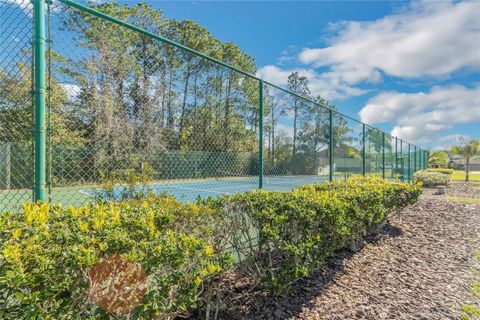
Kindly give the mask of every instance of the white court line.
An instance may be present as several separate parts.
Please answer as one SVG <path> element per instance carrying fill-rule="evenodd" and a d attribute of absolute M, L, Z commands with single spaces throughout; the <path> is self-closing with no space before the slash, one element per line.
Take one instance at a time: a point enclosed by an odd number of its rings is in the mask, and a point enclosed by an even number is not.
<path fill-rule="evenodd" d="M 152 188 L 155 189 L 161 192 L 166 191 L 168 192 L 170 188 L 182 189 L 204 193 L 208 192 L 212 193 L 225 194 L 232 194 L 231 192 L 219 191 L 212 190 L 208 189 L 200 189 L 185 187 L 176 186 L 172 185 L 157 185 Z M 95 197 L 95 195 L 91 194 L 90 193 L 83 190 L 80 190 L 79 192 L 91 197 Z"/>
<path fill-rule="evenodd" d="M 230 192 L 223 191 L 227 186 L 222 186 L 220 185 L 213 188 L 205 189 L 193 188 L 184 186 L 180 186 L 173 184 L 159 184 L 151 186 L 152 188 L 162 192 L 172 188 L 194 191 L 204 193 L 229 194 L 229 195 L 241 192 L 248 191 L 243 189 L 239 191 L 234 190 Z M 266 176 L 265 179 L 267 183 L 267 186 L 283 185 L 288 186 L 296 185 L 307 182 L 313 182 L 311 177 L 306 176 L 295 179 L 289 180 L 290 176 Z M 83 190 L 78 191 L 90 197 L 95 197 L 95 195 Z M 229 180 L 219 180 L 219 184 L 228 184 Z M 196 184 L 199 182 L 191 182 L 188 184 Z M 250 184 L 253 181 L 245 181 Z M 319 179 L 324 179 L 324 177 L 320 176 Z M 307 181 L 303 181 L 304 178 Z M 239 180 L 232 180 L 235 181 Z"/>
<path fill-rule="evenodd" d="M 205 193 L 205 192 L 209 192 L 221 194 L 233 194 L 229 192 L 222 192 L 209 189 L 199 189 L 186 187 L 182 187 L 169 185 L 163 185 L 163 186 L 167 187 L 171 187 L 170 186 L 174 188 L 181 189 L 189 190 L 194 191 Z M 168 191 L 168 188 L 165 188 L 165 191 Z"/>
<path fill-rule="evenodd" d="M 95 197 L 95 195 L 94 194 L 90 194 L 90 193 L 83 190 L 79 190 L 79 192 L 86 195 L 91 197 Z"/>

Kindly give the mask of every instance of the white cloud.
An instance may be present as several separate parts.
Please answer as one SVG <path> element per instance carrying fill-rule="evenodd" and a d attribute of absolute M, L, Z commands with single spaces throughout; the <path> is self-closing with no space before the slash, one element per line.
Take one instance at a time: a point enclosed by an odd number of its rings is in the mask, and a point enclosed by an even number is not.
<path fill-rule="evenodd" d="M 309 85 L 311 92 L 315 95 L 320 95 L 329 100 L 337 99 L 338 100 L 349 97 L 362 95 L 367 91 L 361 89 L 352 87 L 347 85 L 336 82 L 332 79 L 331 79 L 329 74 L 320 74 L 312 69 L 298 68 L 285 70 L 273 65 L 268 65 L 257 70 L 257 76 L 258 76 L 267 81 L 277 85 L 286 87 L 287 85 L 288 76 L 293 72 L 298 72 L 301 76 L 305 76 L 309 81 Z"/>
<path fill-rule="evenodd" d="M 283 134 L 289 137 L 293 137 L 293 131 L 294 133 L 293 127 L 293 123 L 292 126 L 288 126 L 284 124 L 278 123 L 275 128 L 275 135 L 278 136 Z"/>
<path fill-rule="evenodd" d="M 363 22 L 343 22 L 332 25 L 339 32 L 330 41 L 330 46 L 323 48 L 305 48 L 299 55 L 299 61 L 314 68 L 323 67 L 328 67 L 332 78 L 349 85 L 353 85 L 363 82 L 377 82 L 381 79 L 382 73 L 392 76 L 405 78 L 436 77 L 444 77 L 458 70 L 480 67 L 480 2 L 476 1 L 468 2 L 456 2 L 426 1 L 424 2 L 414 2 L 402 13 L 391 15 L 375 21 Z"/>
<path fill-rule="evenodd" d="M 20 6 L 25 6 L 23 5 L 27 4 L 31 2 L 27 0 L 1 0 L 0 3 L 1 4 L 14 4 Z"/>
<path fill-rule="evenodd" d="M 79 94 L 80 94 L 80 87 L 78 84 L 66 83 L 60 83 L 60 85 L 64 90 L 69 100 L 73 101 L 73 100 L 77 99 Z"/>
<path fill-rule="evenodd" d="M 442 139 L 442 134 L 456 125 L 470 123 L 480 122 L 480 84 L 473 88 L 469 88 L 459 85 L 433 87 L 429 92 L 406 93 L 392 92 L 381 93 L 369 100 L 359 113 L 362 121 L 371 124 L 391 122 L 395 124 L 391 134 L 415 144 L 431 143 Z"/>
<path fill-rule="evenodd" d="M 22 10 L 29 18 L 33 17 L 33 5 L 31 1 L 32 0 L 0 0 L 0 8 L 8 6 L 16 6 Z M 52 13 L 56 13 L 61 12 L 61 11 L 63 4 L 62 4 L 57 0 L 53 0 L 53 4 L 51 5 L 50 10 Z M 45 5 L 45 12 L 47 12 L 47 5 Z M 97 0 L 92 1 L 96 3 L 99 1 Z"/>
<path fill-rule="evenodd" d="M 291 63 L 293 63 L 296 61 L 298 52 L 299 52 L 299 48 L 297 46 L 293 45 L 289 45 L 286 49 L 282 51 L 278 59 L 277 60 L 277 65 L 283 65 Z"/>
<path fill-rule="evenodd" d="M 8 8 L 8 6 L 15 6 L 21 9 L 27 16 L 32 17 L 33 15 L 33 6 L 30 0 L 0 0 L 0 8 Z"/>
<path fill-rule="evenodd" d="M 428 80 L 448 78 L 454 72 L 466 70 L 477 70 L 480 66 L 480 2 L 414 1 L 401 11 L 374 21 L 344 21 L 331 24 L 330 29 L 335 35 L 328 40 L 328 45 L 320 48 L 303 48 L 295 59 L 291 55 L 291 46 L 279 57 L 279 65 L 296 60 L 301 66 L 289 69 L 268 65 L 259 70 L 258 74 L 267 80 L 280 85 L 285 85 L 287 77 L 291 72 L 296 71 L 310 79 L 312 93 L 324 96 L 329 100 L 342 99 L 361 95 L 368 91 L 357 87 L 364 83 L 379 84 L 385 75 L 405 79 L 413 79 Z"/>

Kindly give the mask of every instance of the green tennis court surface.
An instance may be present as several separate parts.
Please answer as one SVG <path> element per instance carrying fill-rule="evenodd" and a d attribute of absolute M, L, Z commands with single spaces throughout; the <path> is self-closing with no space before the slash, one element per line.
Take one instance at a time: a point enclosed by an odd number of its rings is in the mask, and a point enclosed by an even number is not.
<path fill-rule="evenodd" d="M 212 197 L 216 197 L 222 195 L 229 195 L 252 190 L 258 188 L 259 180 L 258 176 L 246 176 L 242 177 L 235 176 L 231 177 L 226 177 L 211 179 L 182 181 L 182 182 L 177 181 L 157 183 L 153 183 L 148 187 L 157 194 L 165 193 L 173 195 L 182 202 L 194 201 L 199 197 L 203 198 Z M 328 180 L 328 176 L 306 175 L 300 176 L 265 176 L 263 182 L 263 190 L 287 191 L 304 184 L 309 184 L 316 183 Z M 80 191 L 92 197 L 99 193 L 94 189 L 86 189 Z M 124 187 L 118 187 L 113 193 L 120 195 Z"/>
<path fill-rule="evenodd" d="M 194 201 L 198 198 L 216 197 L 222 195 L 229 195 L 252 190 L 258 189 L 259 183 L 259 176 L 243 176 L 231 174 L 230 176 L 224 176 L 220 177 L 182 180 L 176 180 L 154 181 L 148 185 L 149 190 L 157 194 L 166 193 L 174 196 L 179 200 L 183 202 Z M 100 185 L 83 185 L 79 186 L 52 187 L 50 197 L 54 203 L 60 203 L 65 206 L 79 206 L 93 201 L 102 194 Z M 283 176 L 264 176 L 263 181 L 263 189 L 271 191 L 288 191 L 299 186 L 306 184 L 311 184 L 328 181 L 328 175 L 285 175 Z M 0 212 L 17 209 L 21 207 L 23 203 L 32 201 L 32 191 L 28 189 L 14 190 L 0 190 Z M 334 172 L 334 179 L 345 179 L 350 176 L 361 175 L 357 173 L 346 173 Z M 119 196 L 126 186 L 119 186 L 114 189 L 114 196 Z M 370 175 L 381 175 L 381 172 L 371 172 Z"/>
<path fill-rule="evenodd" d="M 183 202 L 194 201 L 198 198 L 216 197 L 222 195 L 228 195 L 257 189 L 259 184 L 258 176 L 232 176 L 228 177 L 201 179 L 179 180 L 173 180 L 153 182 L 149 185 L 149 189 L 157 194 L 166 193 L 174 196 L 179 200 Z M 101 190 L 99 186 L 91 185 L 87 186 L 61 187 L 52 187 L 51 196 L 55 203 L 60 203 L 65 206 L 79 206 L 94 200 Z M 292 189 L 301 185 L 322 182 L 328 180 L 328 176 L 310 175 L 298 175 L 296 176 L 264 176 L 263 185 L 263 190 L 287 191 Z M 10 190 L 0 192 L 0 212 L 11 210 L 21 207 L 22 203 L 28 201 L 32 201 L 32 190 L 24 189 L 22 190 Z M 114 189 L 114 194 L 120 195 L 125 186 L 119 186 Z"/>

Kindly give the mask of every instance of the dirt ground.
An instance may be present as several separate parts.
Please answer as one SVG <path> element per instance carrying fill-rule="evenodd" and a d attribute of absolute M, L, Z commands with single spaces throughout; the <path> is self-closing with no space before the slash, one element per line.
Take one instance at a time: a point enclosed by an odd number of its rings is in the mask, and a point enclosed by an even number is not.
<path fill-rule="evenodd" d="M 448 196 L 480 197 L 478 186 L 473 186 L 463 183 L 455 183 L 446 188 L 444 195 L 434 195 L 435 189 L 426 189 L 417 204 L 402 211 L 401 218 L 392 217 L 381 232 L 365 241 L 365 247 L 357 253 L 343 252 L 332 258 L 326 266 L 309 277 L 298 281 L 287 296 L 277 297 L 262 291 L 256 291 L 230 303 L 226 312 L 221 315 L 221 319 L 404 319 L 460 319 L 460 305 L 472 303 L 471 282 L 474 250 L 479 247 L 480 215 L 480 205 L 449 202 Z"/>

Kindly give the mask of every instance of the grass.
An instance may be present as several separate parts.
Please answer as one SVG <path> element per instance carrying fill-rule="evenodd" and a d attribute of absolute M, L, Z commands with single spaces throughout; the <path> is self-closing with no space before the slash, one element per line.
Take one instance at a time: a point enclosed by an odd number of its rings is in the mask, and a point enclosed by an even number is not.
<path fill-rule="evenodd" d="M 472 305 L 465 305 L 461 307 L 461 309 L 464 313 L 461 315 L 461 319 L 466 320 L 476 319 L 480 319 L 480 308 L 477 307 Z"/>
<path fill-rule="evenodd" d="M 474 256 L 477 266 L 473 270 L 473 276 L 471 288 L 471 292 L 474 297 L 477 298 L 477 302 L 475 305 L 471 304 L 461 306 L 462 313 L 460 316 L 461 319 L 466 320 L 473 320 L 475 319 L 480 320 L 480 270 L 478 264 L 480 264 L 480 248 L 474 251 Z M 480 204 L 480 198 L 459 197 L 455 197 L 449 196 L 448 199 L 450 201 L 460 203 L 465 203 Z M 477 173 L 469 176 L 472 181 L 470 185 L 477 187 L 480 191 L 480 173 Z M 457 170 L 453 172 L 452 180 L 465 180 L 465 175 L 464 171 Z"/>
<path fill-rule="evenodd" d="M 457 197 L 449 196 L 448 199 L 450 201 L 458 203 L 463 203 L 476 204 L 480 204 L 480 198 L 461 197 Z"/>
<path fill-rule="evenodd" d="M 461 309 L 463 313 L 460 315 L 461 319 L 466 320 L 480 319 L 480 308 L 477 303 L 476 305 L 468 304 L 470 305 L 462 305 Z M 480 271 L 477 264 L 477 267 L 473 269 L 474 276 L 472 282 L 472 290 L 471 288 L 472 295 L 478 299 L 480 296 Z M 480 249 L 477 249 L 474 253 L 475 260 L 478 265 L 480 262 Z"/>
<path fill-rule="evenodd" d="M 454 170 L 454 171 L 451 178 L 452 181 L 465 181 L 465 171 L 463 170 Z M 480 172 L 476 171 L 472 171 L 474 172 L 470 172 L 469 176 L 469 180 L 472 181 L 480 181 Z"/>

